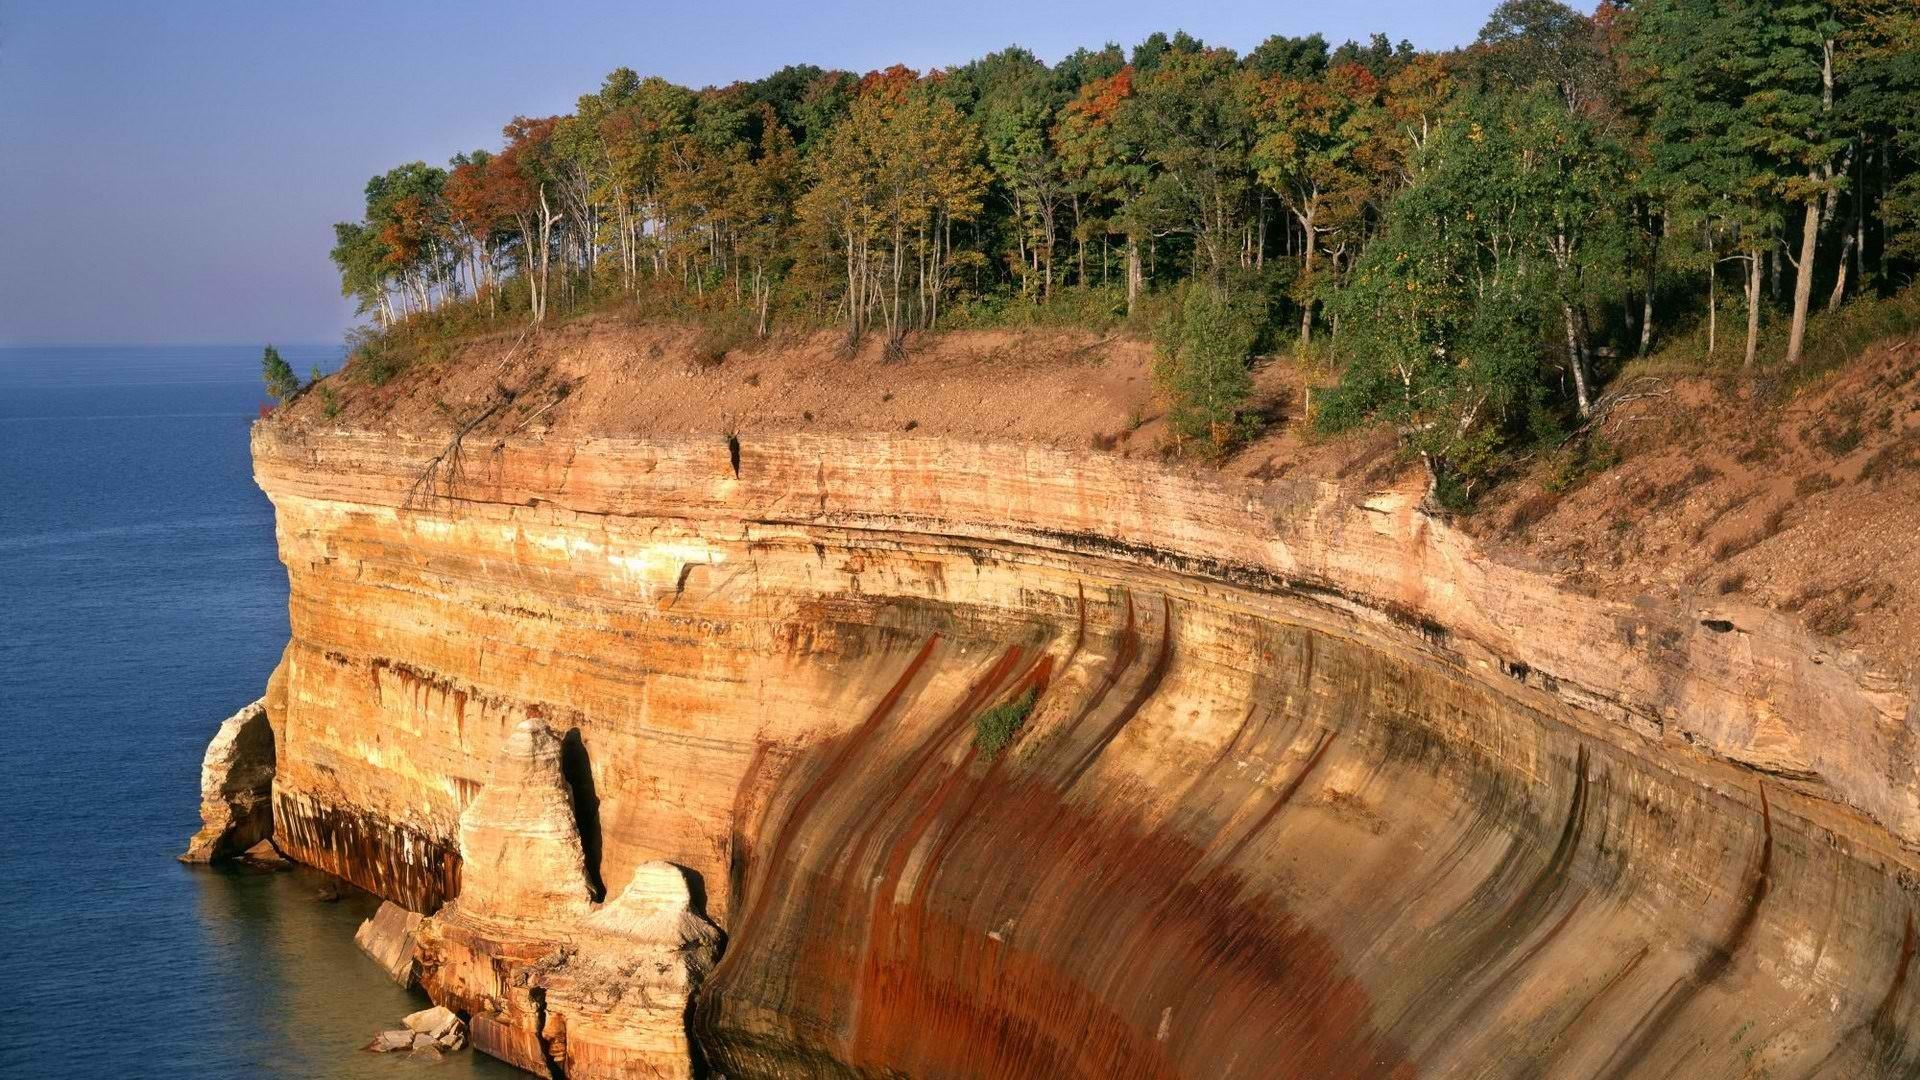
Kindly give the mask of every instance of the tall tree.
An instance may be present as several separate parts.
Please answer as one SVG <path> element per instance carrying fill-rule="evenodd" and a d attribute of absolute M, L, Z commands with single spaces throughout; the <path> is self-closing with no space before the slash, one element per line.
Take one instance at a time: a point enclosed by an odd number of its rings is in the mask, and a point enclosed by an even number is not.
<path fill-rule="evenodd" d="M 1011 49 L 989 56 L 969 68 L 979 83 L 979 97 L 973 112 L 982 132 L 988 161 L 1000 189 L 1009 201 L 1016 226 L 1018 275 L 1025 290 L 1030 282 L 1037 282 L 1042 299 L 1050 297 L 1054 281 L 1054 248 L 1059 232 L 1058 217 L 1070 194 L 1051 133 L 1060 102 L 1049 71 L 1026 50 Z"/>
<path fill-rule="evenodd" d="M 737 158 L 734 163 L 735 176 L 730 187 L 735 201 L 730 215 L 739 233 L 741 254 L 746 266 L 758 337 L 768 334 L 770 306 L 775 285 L 786 260 L 793 219 L 793 205 L 800 191 L 801 163 L 788 128 L 778 120 L 772 104 L 762 104 L 762 136 L 757 159 Z"/>
<path fill-rule="evenodd" d="M 508 144 L 493 162 L 501 207 L 514 219 L 524 254 L 522 278 L 528 285 L 530 310 L 534 323 L 544 322 L 549 305 L 554 226 L 562 220 L 562 213 L 548 192 L 556 183 L 553 137 L 559 118 L 530 119 L 518 116 L 503 130 Z"/>
<path fill-rule="evenodd" d="M 812 188 L 800 199 L 799 214 L 837 249 L 846 274 L 845 305 L 849 342 L 857 341 L 877 316 L 885 326 L 889 354 L 897 354 L 910 325 L 931 326 L 937 322 L 952 224 L 978 215 L 986 180 L 977 133 L 951 102 L 893 71 L 872 75 L 845 121 L 835 127 L 812 158 Z"/>
<path fill-rule="evenodd" d="M 1254 76 L 1238 66 L 1232 53 L 1223 49 L 1187 49 L 1172 47 L 1134 85 L 1132 94 L 1122 103 L 1118 116 L 1129 141 L 1140 147 L 1151 173 L 1141 208 L 1151 215 L 1155 232 L 1182 232 L 1194 242 L 1196 270 L 1217 288 L 1224 286 L 1228 270 L 1239 261 L 1241 234 L 1252 178 L 1249 157 L 1253 136 Z"/>
<path fill-rule="evenodd" d="M 1377 108 L 1379 82 L 1364 66 L 1345 64 L 1310 77 L 1277 76 L 1262 83 L 1255 109 L 1257 137 L 1251 156 L 1262 182 L 1275 192 L 1299 224 L 1304 245 L 1301 273 L 1296 290 L 1301 303 L 1300 340 L 1303 347 L 1311 341 L 1315 260 L 1323 235 L 1357 226 L 1373 185 L 1366 145 L 1376 132 L 1370 118 Z"/>

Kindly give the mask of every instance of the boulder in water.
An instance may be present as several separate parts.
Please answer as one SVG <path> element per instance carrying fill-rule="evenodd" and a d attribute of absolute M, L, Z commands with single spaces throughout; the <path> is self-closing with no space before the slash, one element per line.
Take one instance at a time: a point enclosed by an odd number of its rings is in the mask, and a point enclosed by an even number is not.
<path fill-rule="evenodd" d="M 461 1049 L 466 1043 L 466 1025 L 457 1014 L 441 1005 L 407 1015 L 402 1021 L 403 1028 L 379 1032 L 364 1049 L 372 1052 L 383 1053 L 407 1051 L 411 1056 L 435 1061 L 443 1054 Z"/>
<path fill-rule="evenodd" d="M 403 1029 L 379 1032 L 364 1049 L 371 1052 L 384 1053 L 412 1050 L 416 1033 Z"/>
<path fill-rule="evenodd" d="M 402 1021 L 405 1027 L 416 1034 L 415 1045 L 419 1046 L 423 1038 L 441 1050 L 452 1051 L 462 1048 L 466 1042 L 466 1026 L 458 1015 L 443 1006 L 434 1007 L 407 1015 Z"/>
<path fill-rule="evenodd" d="M 291 870 L 294 866 L 293 862 L 280 853 L 270 839 L 263 839 L 238 856 L 238 861 L 247 867 L 264 872 L 277 872 Z"/>
<path fill-rule="evenodd" d="M 201 804 L 202 828 L 191 839 L 180 860 L 192 863 L 207 863 L 234 858 L 271 836 L 273 828 L 271 796 L 275 767 L 275 747 L 264 696 L 224 721 L 209 744 L 203 758 L 201 778 Z"/>
<path fill-rule="evenodd" d="M 396 982 L 407 988 L 413 984 L 416 972 L 414 952 L 415 942 L 423 917 L 387 900 L 383 903 L 373 916 L 363 922 L 355 934 L 355 944 L 379 965 Z"/>

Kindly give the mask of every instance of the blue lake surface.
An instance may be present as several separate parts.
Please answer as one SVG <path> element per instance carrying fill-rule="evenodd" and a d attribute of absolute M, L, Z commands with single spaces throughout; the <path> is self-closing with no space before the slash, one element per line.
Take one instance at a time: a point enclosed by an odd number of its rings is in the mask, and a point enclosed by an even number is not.
<path fill-rule="evenodd" d="M 275 551 L 271 506 L 252 482 L 247 431 L 262 402 L 258 347 L 0 348 L 0 786 L 0 926 L 6 930 L 0 1010 L 0 1077 L 500 1077 L 524 1075 L 466 1050 L 433 1067 L 358 1049 L 426 999 L 392 984 L 352 946 L 351 933 L 375 904 L 362 894 L 322 901 L 324 879 L 310 871 L 264 874 L 187 867 L 173 860 L 197 825 L 198 763 L 219 721 L 260 695 L 287 637 L 287 581 Z M 297 371 L 338 366 L 339 347 L 282 348 Z"/>

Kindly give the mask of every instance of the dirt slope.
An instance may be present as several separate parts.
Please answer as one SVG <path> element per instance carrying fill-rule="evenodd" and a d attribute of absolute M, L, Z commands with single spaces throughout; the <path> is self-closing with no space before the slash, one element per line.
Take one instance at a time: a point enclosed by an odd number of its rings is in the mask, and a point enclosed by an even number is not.
<path fill-rule="evenodd" d="M 1886 342 L 1783 403 L 1770 403 L 1748 387 L 1698 378 L 1650 381 L 1633 389 L 1646 394 L 1609 416 L 1602 433 L 1621 456 L 1620 464 L 1552 491 L 1555 467 L 1548 464 L 1500 492 L 1472 523 L 1496 553 L 1537 561 L 1599 594 L 1738 594 L 1749 602 L 1798 614 L 1812 629 L 1912 670 L 1920 659 L 1920 338 Z"/>

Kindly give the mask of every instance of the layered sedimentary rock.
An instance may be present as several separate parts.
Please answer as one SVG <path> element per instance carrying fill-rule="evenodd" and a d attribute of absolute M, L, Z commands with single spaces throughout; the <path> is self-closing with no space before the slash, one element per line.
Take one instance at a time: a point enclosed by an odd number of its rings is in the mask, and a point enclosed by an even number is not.
<path fill-rule="evenodd" d="M 475 1047 L 526 1069 L 585 1080 L 693 1075 L 686 1019 L 694 986 L 712 964 L 720 932 L 690 909 L 690 893 L 681 869 L 661 862 L 639 865 L 617 898 L 602 906 L 592 900 L 570 786 L 561 772 L 561 743 L 541 720 L 528 718 L 515 725 L 480 791 L 461 814 L 458 845 L 463 871 L 461 895 L 422 923 L 415 948 L 421 983 L 436 1000 L 468 1014 Z"/>
<path fill-rule="evenodd" d="M 202 863 L 237 857 L 272 836 L 271 794 L 275 765 L 274 740 L 264 696 L 222 722 L 205 751 L 201 772 L 201 829 L 189 840 L 188 848 L 179 858 L 186 862 Z"/>
<path fill-rule="evenodd" d="M 614 1075 L 672 1068 L 674 1015 L 725 1075 L 1172 1076 L 1901 1076 L 1916 1068 L 1912 846 L 1920 837 L 1912 688 L 1763 611 L 1719 605 L 1684 610 L 1596 601 L 1480 557 L 1471 542 L 1400 495 L 1300 484 L 1240 485 L 1112 456 L 897 436 L 631 440 L 509 438 L 468 450 L 455 486 L 427 477 L 428 442 L 262 424 L 255 432 L 256 475 L 275 503 L 293 600 L 274 801 L 282 849 L 433 917 L 420 946 L 436 999 L 473 1014 L 474 1044 L 530 1068 Z M 988 757 L 971 740 L 980 711 L 1031 691 L 1037 707 L 1010 747 Z M 628 1001 L 605 988 L 637 977 L 661 988 Z M 719 964 L 699 978 L 716 943 L 701 910 L 728 934 Z"/>

